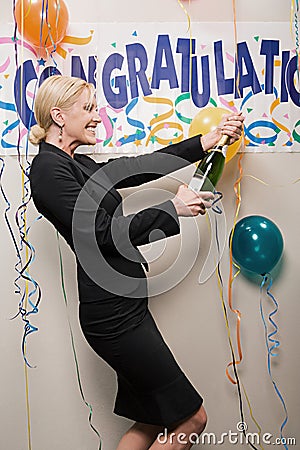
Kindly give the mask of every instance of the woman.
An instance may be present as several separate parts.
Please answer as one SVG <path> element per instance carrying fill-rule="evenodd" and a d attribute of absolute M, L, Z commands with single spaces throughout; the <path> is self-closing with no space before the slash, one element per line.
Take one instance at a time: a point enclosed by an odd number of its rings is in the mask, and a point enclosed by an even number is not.
<path fill-rule="evenodd" d="M 201 397 L 181 370 L 163 339 L 147 307 L 146 262 L 136 246 L 148 243 L 155 233 L 154 239 L 171 236 L 180 233 L 178 216 L 195 216 L 205 213 L 205 209 L 210 207 L 213 194 L 208 192 L 196 193 L 182 185 L 173 199 L 143 210 L 134 215 L 124 216 L 122 209 L 122 198 L 115 188 L 136 186 L 164 175 L 201 159 L 207 150 L 217 142 L 223 133 L 228 134 L 231 143 L 240 137 L 243 119 L 240 115 L 225 118 L 223 124 L 215 131 L 203 136 L 198 136 L 147 155 L 135 157 L 122 157 L 106 163 L 97 163 L 87 156 L 73 153 L 79 145 L 94 145 L 96 141 L 96 127 L 100 123 L 93 86 L 78 78 L 62 76 L 52 76 L 42 83 L 35 100 L 35 116 L 38 124 L 31 128 L 30 141 L 34 144 L 39 144 L 39 153 L 33 160 L 30 173 L 31 190 L 34 203 L 39 212 L 46 217 L 66 240 L 76 255 L 81 327 L 89 345 L 117 372 L 118 388 L 114 412 L 136 422 L 121 439 L 117 450 L 172 449 L 189 449 L 193 444 L 171 443 L 162 443 L 157 437 L 164 427 L 176 434 L 183 433 L 188 436 L 192 433 L 200 434 L 206 425 L 206 416 Z"/>

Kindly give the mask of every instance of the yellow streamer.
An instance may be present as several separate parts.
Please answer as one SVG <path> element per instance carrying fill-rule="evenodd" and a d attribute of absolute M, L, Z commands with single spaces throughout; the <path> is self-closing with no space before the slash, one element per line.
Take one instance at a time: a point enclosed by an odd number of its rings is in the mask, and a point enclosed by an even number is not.
<path fill-rule="evenodd" d="M 184 12 L 187 17 L 188 23 L 188 29 L 190 32 L 191 26 L 191 19 L 189 14 L 188 13 L 181 0 L 178 0 L 179 5 L 180 5 Z M 189 0 L 189 4 L 190 6 L 190 2 Z"/>
<path fill-rule="evenodd" d="M 170 110 L 165 113 L 158 115 L 152 119 L 151 118 L 150 124 L 151 128 L 154 124 L 158 124 L 153 128 L 152 128 L 146 142 L 146 147 L 151 139 L 151 138 L 155 138 L 157 142 L 163 145 L 168 145 L 172 140 L 172 143 L 177 143 L 183 140 L 183 129 L 182 125 L 175 122 L 163 122 L 170 118 L 174 113 L 174 106 L 172 100 L 167 98 L 163 98 L 143 97 L 146 102 L 150 103 L 168 105 L 171 107 Z M 174 128 L 181 131 L 180 135 L 176 137 L 166 139 L 156 136 L 156 133 L 166 127 L 170 128 Z"/>
<path fill-rule="evenodd" d="M 238 160 L 239 176 L 234 185 L 234 189 L 236 197 L 236 210 L 235 214 L 233 227 L 230 238 L 230 270 L 228 288 L 228 300 L 231 311 L 235 313 L 237 318 L 236 328 L 236 332 L 238 351 L 239 360 L 236 360 L 236 365 L 240 364 L 243 358 L 240 335 L 240 330 L 241 314 L 239 310 L 233 308 L 232 303 L 232 285 L 235 279 L 240 272 L 240 268 L 236 265 L 238 270 L 233 277 L 232 241 L 235 227 L 238 219 L 239 212 L 241 204 L 241 192 L 240 185 L 243 175 L 243 171 L 241 163 L 244 153 L 241 153 Z M 237 21 L 236 4 L 235 0 L 232 0 L 233 15 L 234 29 L 234 39 L 236 58 L 238 58 L 238 49 L 237 26 Z M 227 365 L 226 372 L 227 376 L 232 383 L 236 385 L 236 382 L 229 373 L 229 367 L 233 366 L 233 361 Z M 240 71 L 238 66 L 236 82 L 236 89 L 240 97 L 241 96 L 239 87 L 240 77 Z"/>
<path fill-rule="evenodd" d="M 30 0 L 30 3 L 24 17 L 24 19 L 26 19 L 30 12 L 31 6 L 32 4 L 32 0 Z M 21 6 L 22 11 L 21 12 L 21 17 L 24 11 L 24 9 L 23 0 L 22 1 L 22 8 Z M 23 31 L 22 34 L 23 36 Z"/>
<path fill-rule="evenodd" d="M 284 131 L 288 134 L 289 140 L 291 142 L 293 142 L 291 134 L 291 132 L 286 126 L 274 119 L 273 115 L 273 111 L 274 111 L 276 107 L 280 105 L 280 98 L 278 98 L 271 104 L 270 108 L 270 112 L 272 117 L 272 122 L 280 129 Z"/>
<path fill-rule="evenodd" d="M 241 192 L 240 185 L 242 178 L 243 174 L 243 170 L 241 165 L 241 161 L 245 153 L 241 153 L 239 157 L 238 163 L 239 171 L 239 176 L 234 185 L 234 189 L 236 196 L 236 209 L 232 231 L 230 237 L 229 250 L 230 248 L 230 268 L 228 288 L 228 301 L 231 311 L 235 313 L 237 317 L 237 323 L 236 334 L 237 338 L 238 352 L 239 360 L 235 361 L 237 365 L 241 363 L 243 357 L 240 336 L 240 328 L 241 314 L 239 310 L 233 308 L 232 303 L 232 285 L 235 279 L 240 272 L 240 268 L 236 265 L 237 269 L 238 269 L 235 275 L 233 275 L 233 268 L 232 245 L 233 236 L 238 217 L 241 204 Z M 227 376 L 232 383 L 236 385 L 236 382 L 229 373 L 229 368 L 234 364 L 231 362 L 227 365 L 226 372 Z"/>
<path fill-rule="evenodd" d="M 231 288 L 233 282 L 240 272 L 240 267 L 232 262 L 232 238 L 234 230 L 234 228 L 233 229 L 230 240 L 230 257 L 231 261 L 230 264 L 231 270 L 229 284 L 229 288 L 230 292 L 229 297 L 229 306 L 232 311 L 237 314 L 237 327 L 236 331 L 238 348 L 239 361 L 236 357 L 232 340 L 230 328 L 224 298 L 222 282 L 221 281 L 219 272 L 216 268 L 216 272 L 220 297 L 222 306 L 225 323 L 229 344 L 235 363 L 236 370 L 238 373 L 238 369 L 237 365 L 241 363 L 242 359 L 242 351 L 240 339 L 240 330 L 241 314 L 239 311 L 232 308 Z M 240 174 L 239 177 L 235 183 L 234 187 L 236 194 L 236 212 L 234 220 L 234 226 L 235 227 L 237 220 L 241 203 L 240 185 L 243 175 L 241 163 L 241 160 L 244 154 L 241 154 L 239 160 L 239 170 Z M 244 395 L 246 399 L 250 415 L 257 428 L 259 437 L 261 437 L 262 429 L 254 416 L 250 400 L 245 387 L 241 380 L 240 381 Z M 229 373 L 229 367 L 233 365 L 233 361 L 227 365 L 226 372 L 227 376 L 233 384 L 237 384 L 237 382 Z M 237 269 L 236 275 L 232 276 L 232 263 L 234 264 Z M 259 439 L 259 447 L 263 450 L 265 449 L 261 444 L 261 439 Z M 209 228 L 211 233 L 210 223 Z"/>
<path fill-rule="evenodd" d="M 66 35 L 60 43 L 62 44 L 65 43 L 77 45 L 85 45 L 91 42 L 93 35 L 93 30 L 89 31 L 91 32 L 90 36 L 86 37 L 67 36 Z"/>
<path fill-rule="evenodd" d="M 228 340 L 230 348 L 235 360 L 236 360 L 231 334 L 225 303 L 224 298 L 222 285 L 219 274 L 218 270 L 216 270 L 217 279 L 218 283 L 219 293 L 221 301 L 226 328 Z M 258 430 L 258 434 L 261 438 L 262 429 L 258 422 L 257 421 L 254 416 L 252 407 L 247 393 L 244 385 L 240 379 L 240 383 L 242 387 L 247 403 L 249 410 L 250 416 L 252 419 Z M 259 439 L 259 447 L 263 450 L 264 450 L 264 448 L 261 444 L 261 439 Z M 238 371 L 238 369 L 236 366 L 236 370 Z"/>
<path fill-rule="evenodd" d="M 32 450 L 31 439 L 31 419 L 30 406 L 29 387 L 28 368 L 26 363 L 24 360 L 25 393 L 26 410 L 27 418 L 27 429 L 28 449 Z M 24 2 L 25 1 L 21 0 L 21 66 L 20 89 L 20 95 L 23 103 L 23 75 L 24 47 L 24 21 L 30 10 L 31 2 L 24 18 Z M 24 161 L 22 156 L 21 164 L 22 174 L 21 173 L 22 191 L 22 198 L 25 199 L 25 182 Z M 25 283 L 25 309 L 27 310 L 28 303 L 29 287 L 28 281 L 26 278 Z M 24 239 L 27 239 L 26 211 L 24 211 Z M 25 246 L 25 251 L 26 265 L 29 259 L 28 248 L 29 247 Z M 26 342 L 24 345 L 24 355 L 26 355 Z M 21 104 L 21 110 L 23 110 L 23 104 Z"/>
<path fill-rule="evenodd" d="M 237 19 L 236 8 L 236 4 L 235 0 L 232 0 L 233 11 L 234 29 L 234 35 L 235 51 L 236 57 L 238 60 L 238 48 L 237 29 Z M 239 65 L 237 65 L 237 77 L 235 83 L 236 81 L 236 89 L 239 95 L 239 97 L 241 97 L 240 88 L 239 89 L 240 77 L 240 72 Z"/>
<path fill-rule="evenodd" d="M 266 186 L 272 187 L 276 187 L 285 188 L 290 186 L 294 184 L 297 184 L 300 180 L 300 178 L 299 178 L 295 180 L 290 183 L 286 184 L 278 184 L 268 183 L 259 178 L 254 176 L 250 174 L 244 174 L 243 177 L 246 178 L 250 178 Z"/>
<path fill-rule="evenodd" d="M 86 37 L 66 36 L 63 39 L 60 43 L 60 44 L 56 49 L 56 51 L 61 57 L 65 59 L 67 55 L 67 51 L 61 47 L 61 44 L 66 44 L 81 45 L 85 45 L 91 42 L 93 36 L 94 30 L 90 30 L 90 36 Z"/>
<path fill-rule="evenodd" d="M 260 438 L 259 440 L 259 444 L 258 444 L 261 449 L 264 450 L 264 448 L 261 444 L 262 440 L 261 437 L 262 429 L 261 427 L 255 418 L 253 412 L 250 401 L 243 383 L 241 381 L 241 383 L 246 400 L 248 405 L 250 416 L 255 424 L 258 430 L 258 434 Z"/>
<path fill-rule="evenodd" d="M 28 449 L 30 450 L 32 449 L 31 440 L 31 418 L 30 407 L 29 390 L 28 367 L 25 361 L 24 363 L 25 385 L 26 404 L 27 418 L 27 423 L 28 445 Z M 22 156 L 22 198 L 25 199 L 25 185 L 24 164 L 24 156 Z M 28 304 L 29 287 L 28 278 L 25 281 L 25 310 L 27 310 Z M 24 239 L 27 240 L 27 224 L 26 209 L 23 216 L 24 224 Z M 25 253 L 26 265 L 27 265 L 29 258 L 28 248 L 29 247 L 25 246 Z M 24 345 L 24 354 L 26 357 L 26 342 Z M 26 271 L 29 273 L 29 266 Z"/>
<path fill-rule="evenodd" d="M 188 29 L 190 37 L 190 59 L 189 63 L 190 67 L 190 90 L 191 92 L 192 82 L 192 39 L 191 22 L 191 18 L 189 14 L 183 4 L 181 0 L 178 0 L 179 5 L 180 5 L 184 12 L 187 18 L 188 22 Z M 189 8 L 190 6 L 190 0 L 189 1 Z"/>
<path fill-rule="evenodd" d="M 67 53 L 68 52 L 61 47 L 59 45 L 56 49 L 56 53 L 60 55 L 63 59 L 66 59 Z"/>

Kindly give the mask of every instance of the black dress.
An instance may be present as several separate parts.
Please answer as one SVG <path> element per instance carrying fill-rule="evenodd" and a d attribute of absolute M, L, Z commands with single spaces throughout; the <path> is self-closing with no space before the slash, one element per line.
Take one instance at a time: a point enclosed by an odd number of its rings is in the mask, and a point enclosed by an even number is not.
<path fill-rule="evenodd" d="M 75 254 L 77 263 L 77 275 L 80 305 L 79 316 L 84 335 L 94 351 L 117 372 L 118 386 L 114 412 L 138 422 L 165 426 L 169 426 L 193 414 L 202 405 L 202 399 L 178 365 L 148 310 L 146 262 L 136 246 L 149 243 L 149 236 L 156 230 L 161 230 L 167 238 L 180 232 L 177 214 L 172 201 L 167 201 L 141 211 L 135 215 L 123 216 L 122 198 L 115 188 L 135 186 L 157 178 L 197 161 L 204 156 L 199 137 L 195 137 L 153 153 L 136 157 L 123 157 L 98 164 L 86 155 L 75 154 L 74 159 L 60 149 L 42 141 L 39 153 L 33 160 L 30 173 L 30 181 L 33 200 L 38 211 L 46 217 L 66 240 Z"/>

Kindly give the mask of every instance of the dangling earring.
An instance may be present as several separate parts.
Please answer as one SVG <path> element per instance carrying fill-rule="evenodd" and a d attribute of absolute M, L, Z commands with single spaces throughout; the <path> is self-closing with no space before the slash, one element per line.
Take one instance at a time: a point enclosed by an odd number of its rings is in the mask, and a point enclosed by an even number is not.
<path fill-rule="evenodd" d="M 58 136 L 59 142 L 62 142 L 63 128 L 63 127 L 61 124 L 59 131 L 59 138 Z"/>

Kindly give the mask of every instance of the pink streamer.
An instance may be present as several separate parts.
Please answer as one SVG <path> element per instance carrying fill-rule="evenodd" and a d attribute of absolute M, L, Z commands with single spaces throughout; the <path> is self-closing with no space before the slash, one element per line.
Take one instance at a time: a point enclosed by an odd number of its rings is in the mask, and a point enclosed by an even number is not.
<path fill-rule="evenodd" d="M 12 44 L 16 43 L 16 44 L 28 49 L 29 50 L 37 57 L 37 53 L 35 49 L 29 44 L 19 39 L 15 41 L 13 41 L 11 37 L 0 37 L 0 44 Z"/>
<path fill-rule="evenodd" d="M 8 56 L 6 60 L 0 67 L 0 73 L 4 72 L 6 70 L 10 63 L 10 59 Z"/>
<path fill-rule="evenodd" d="M 238 111 L 236 107 L 231 105 L 230 103 L 223 98 L 221 97 L 219 97 L 220 102 L 227 108 L 231 110 L 236 113 L 238 113 Z"/>

